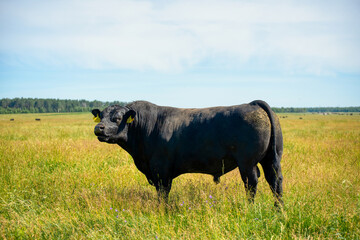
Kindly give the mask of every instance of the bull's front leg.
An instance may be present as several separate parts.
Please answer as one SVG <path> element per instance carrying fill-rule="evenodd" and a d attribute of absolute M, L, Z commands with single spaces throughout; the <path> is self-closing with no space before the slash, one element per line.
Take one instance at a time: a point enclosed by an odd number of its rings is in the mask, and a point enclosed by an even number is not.
<path fill-rule="evenodd" d="M 170 190 L 171 190 L 171 186 L 172 180 L 168 180 L 160 179 L 158 183 L 157 185 L 156 183 L 156 189 L 158 194 L 158 198 L 160 202 L 163 201 L 166 203 L 168 202 L 168 198 Z"/>
<path fill-rule="evenodd" d="M 168 164 L 164 163 L 164 158 L 156 158 L 151 161 L 150 165 L 151 171 L 151 176 L 152 174 L 151 180 L 156 188 L 158 195 L 159 201 L 165 201 L 167 204 L 170 190 L 171 190 L 172 180 L 170 170 L 168 166 Z"/>

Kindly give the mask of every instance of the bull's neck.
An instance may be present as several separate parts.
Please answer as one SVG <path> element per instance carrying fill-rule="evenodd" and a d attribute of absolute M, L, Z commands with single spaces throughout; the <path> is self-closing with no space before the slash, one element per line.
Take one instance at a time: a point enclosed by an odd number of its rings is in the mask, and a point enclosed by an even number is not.
<path fill-rule="evenodd" d="M 158 115 L 160 111 L 159 107 L 155 105 L 151 104 L 144 103 L 140 103 L 139 107 L 136 103 L 128 107 L 136 112 L 135 120 L 129 125 L 128 134 L 128 138 L 126 142 L 118 144 L 123 148 L 134 158 L 144 158 L 141 154 L 145 152 L 150 153 L 152 149 L 146 149 L 150 139 L 156 129 L 156 124 L 158 119 Z M 145 149 L 148 151 L 144 151 Z"/>
<path fill-rule="evenodd" d="M 117 143 L 121 146 L 121 147 L 129 153 L 134 159 L 139 157 L 138 156 L 142 151 L 146 142 L 146 130 L 143 129 L 137 120 L 134 120 L 129 127 L 127 137 L 127 141 Z"/>
<path fill-rule="evenodd" d="M 128 138 L 126 142 L 122 142 L 118 143 L 121 147 L 131 155 L 137 168 L 143 173 L 147 176 L 149 175 L 149 163 L 150 155 L 145 155 L 145 153 L 149 153 L 149 151 L 146 151 L 146 134 L 141 128 L 137 128 L 135 123 L 133 126 L 129 128 L 128 134 Z"/>

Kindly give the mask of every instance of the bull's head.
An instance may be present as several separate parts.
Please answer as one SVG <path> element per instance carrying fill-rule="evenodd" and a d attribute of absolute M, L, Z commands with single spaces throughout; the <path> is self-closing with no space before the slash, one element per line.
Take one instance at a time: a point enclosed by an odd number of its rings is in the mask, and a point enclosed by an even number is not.
<path fill-rule="evenodd" d="M 99 122 L 95 127 L 94 132 L 95 134 L 101 142 L 116 143 L 127 142 L 128 136 L 128 132 L 129 126 L 135 118 L 136 114 L 137 113 L 133 110 L 127 108 L 115 105 L 108 107 L 101 112 L 98 108 L 91 111 L 94 116 L 94 121 Z"/>

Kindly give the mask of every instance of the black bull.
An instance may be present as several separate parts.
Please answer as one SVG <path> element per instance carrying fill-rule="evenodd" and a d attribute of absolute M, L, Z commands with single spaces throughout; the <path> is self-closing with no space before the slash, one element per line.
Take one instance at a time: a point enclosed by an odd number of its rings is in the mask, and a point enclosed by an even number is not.
<path fill-rule="evenodd" d="M 250 202 L 254 198 L 260 173 L 256 164 L 260 163 L 264 171 L 265 177 L 278 202 L 282 204 L 282 176 L 280 162 L 283 150 L 283 143 L 282 134 L 278 118 L 264 101 L 257 100 L 247 104 L 225 107 L 218 107 L 199 109 L 184 109 L 159 106 L 143 101 L 138 101 L 131 103 L 124 107 L 118 106 L 110 106 L 101 112 L 97 109 L 92 110 L 94 117 L 98 122 L 94 132 L 100 141 L 119 145 L 133 157 L 135 165 L 147 178 L 150 184 L 154 185 L 160 197 L 167 199 L 173 179 L 184 173 L 203 173 L 212 175 L 215 182 L 219 182 L 220 176 L 238 167 Z"/>

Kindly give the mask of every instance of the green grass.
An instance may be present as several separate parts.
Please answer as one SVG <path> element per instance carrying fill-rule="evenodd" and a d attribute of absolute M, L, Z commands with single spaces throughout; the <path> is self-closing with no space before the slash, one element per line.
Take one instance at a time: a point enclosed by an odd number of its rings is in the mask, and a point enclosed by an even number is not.
<path fill-rule="evenodd" d="M 254 204 L 248 204 L 238 170 L 234 170 L 221 178 L 221 183 L 215 186 L 211 176 L 196 174 L 182 175 L 174 180 L 168 206 L 158 203 L 155 189 L 147 183 L 146 178 L 136 169 L 130 156 L 118 146 L 100 143 L 93 134 L 94 123 L 90 114 L 25 114 L 21 115 L 0 115 L 0 239 L 270 239 L 360 239 L 360 115 L 346 116 L 333 115 L 327 116 L 294 114 L 281 120 L 284 137 L 284 155 L 282 161 L 284 180 L 284 210 L 280 212 L 273 207 L 273 199 L 269 188 L 262 174 L 259 183 L 259 190 Z M 41 118 L 41 122 L 36 122 L 34 118 Z M 15 122 L 10 122 L 9 118 L 15 118 Z"/>

